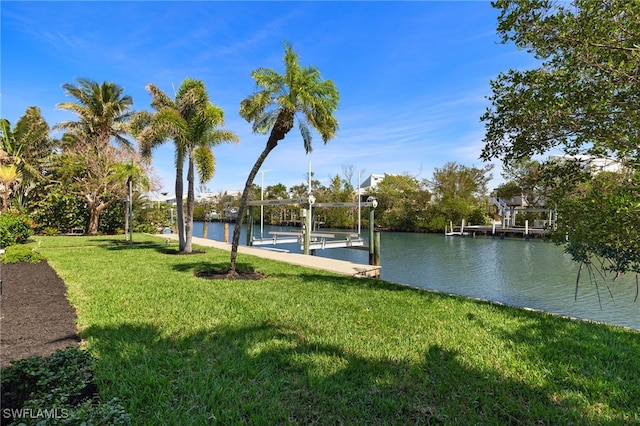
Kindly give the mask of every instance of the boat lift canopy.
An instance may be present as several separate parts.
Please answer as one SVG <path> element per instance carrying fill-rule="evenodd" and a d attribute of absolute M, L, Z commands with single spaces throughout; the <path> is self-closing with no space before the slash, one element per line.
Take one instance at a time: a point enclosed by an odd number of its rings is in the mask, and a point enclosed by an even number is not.
<path fill-rule="evenodd" d="M 273 245 L 289 243 L 301 243 L 301 249 L 305 251 L 319 249 L 353 247 L 360 247 L 364 246 L 364 242 L 359 233 L 349 232 L 327 232 L 311 231 L 307 237 L 304 232 L 310 222 L 310 218 L 307 219 L 307 226 L 301 231 L 272 231 L 268 233 L 271 236 L 267 238 L 257 238 L 253 236 L 252 231 L 247 241 L 252 245 Z M 377 200 L 371 198 L 365 202 L 347 202 L 325 203 L 315 203 L 315 197 L 309 195 L 309 199 L 291 199 L 250 201 L 246 204 L 250 207 L 269 205 L 307 205 L 310 211 L 305 214 L 310 215 L 312 207 L 320 208 L 323 207 L 366 207 L 373 209 L 377 206 Z"/>

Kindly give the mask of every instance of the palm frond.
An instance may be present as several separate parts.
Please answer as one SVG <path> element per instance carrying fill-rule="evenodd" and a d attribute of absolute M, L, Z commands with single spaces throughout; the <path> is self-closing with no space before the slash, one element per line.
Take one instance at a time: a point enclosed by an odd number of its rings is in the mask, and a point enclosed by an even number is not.
<path fill-rule="evenodd" d="M 279 114 L 281 110 L 279 109 L 275 109 L 268 111 L 264 111 L 260 116 L 256 117 L 253 123 L 252 127 L 254 132 L 264 134 L 268 132 L 275 124 L 277 120 Z"/>
<path fill-rule="evenodd" d="M 255 81 L 257 86 L 272 94 L 284 93 L 286 86 L 286 82 L 283 76 L 272 69 L 268 68 L 259 68 L 254 70 L 251 74 Z"/>
<path fill-rule="evenodd" d="M 234 132 L 226 130 L 218 129 L 213 129 L 209 134 L 205 143 L 207 145 L 212 147 L 224 143 L 239 143 L 239 138 Z"/>
<path fill-rule="evenodd" d="M 128 130 L 133 136 L 137 138 L 140 133 L 151 123 L 152 118 L 152 114 L 147 111 L 140 111 L 133 114 L 128 124 L 129 128 Z"/>
<path fill-rule="evenodd" d="M 224 124 L 224 112 L 222 108 L 216 105 L 210 104 L 205 107 L 203 114 L 205 114 L 203 119 L 213 127 L 220 126 Z"/>
<path fill-rule="evenodd" d="M 256 82 L 257 86 L 263 89 L 249 96 L 241 102 L 240 115 L 252 124 L 253 132 L 266 133 L 276 125 L 278 115 L 286 118 L 281 118 L 280 137 L 288 132 L 293 125 L 294 116 L 298 121 L 298 126 L 303 139 L 305 149 L 307 153 L 312 151 L 312 144 L 311 127 L 318 131 L 325 143 L 334 137 L 338 128 L 338 122 L 334 115 L 339 103 L 339 94 L 332 80 L 323 80 L 318 69 L 312 66 L 300 66 L 298 56 L 293 50 L 290 44 L 285 42 L 284 66 L 285 70 L 284 74 L 280 74 L 270 68 L 258 68 L 251 74 Z"/>
<path fill-rule="evenodd" d="M 211 150 L 208 146 L 200 145 L 194 149 L 193 154 L 193 159 L 198 173 L 199 179 L 200 184 L 204 184 L 210 180 L 215 172 L 215 159 Z"/>
<path fill-rule="evenodd" d="M 303 120 L 298 120 L 298 124 L 301 135 L 302 136 L 304 145 L 305 151 L 308 154 L 312 152 L 312 136 L 309 128 Z"/>
<path fill-rule="evenodd" d="M 254 122 L 272 103 L 273 96 L 271 91 L 266 90 L 258 91 L 241 101 L 240 108 L 240 115 L 248 122 Z"/>
<path fill-rule="evenodd" d="M 169 96 L 168 96 L 160 89 L 156 86 L 152 84 L 147 84 L 146 89 L 150 94 L 152 98 L 151 105 L 156 111 L 159 111 L 166 108 L 176 108 L 174 103 Z"/>
<path fill-rule="evenodd" d="M 11 125 L 8 120 L 2 118 L 0 121 L 0 128 L 1 136 L 0 145 L 0 149 L 5 149 L 3 150 L 9 149 L 12 142 L 12 138 Z"/>

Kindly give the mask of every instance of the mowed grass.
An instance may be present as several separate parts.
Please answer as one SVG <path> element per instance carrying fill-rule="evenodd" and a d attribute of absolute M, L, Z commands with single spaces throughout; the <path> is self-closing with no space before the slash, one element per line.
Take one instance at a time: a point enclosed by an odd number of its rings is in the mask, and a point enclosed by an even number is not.
<path fill-rule="evenodd" d="M 616 327 L 574 321 L 543 314 L 407 288 L 380 281 L 345 277 L 240 254 L 238 267 L 260 271 L 267 277 L 259 281 L 207 280 L 193 276 L 196 271 L 224 268 L 230 259 L 227 251 L 196 247 L 205 254 L 175 255 L 176 246 L 150 236 L 134 235 L 134 246 L 123 244 L 123 237 L 38 237 L 36 244 L 68 286 L 69 298 L 78 311 L 78 325 L 86 347 L 98 358 L 96 373 L 102 399 L 120 398 L 136 424 L 446 424 L 549 424 L 640 424 L 640 333 Z"/>

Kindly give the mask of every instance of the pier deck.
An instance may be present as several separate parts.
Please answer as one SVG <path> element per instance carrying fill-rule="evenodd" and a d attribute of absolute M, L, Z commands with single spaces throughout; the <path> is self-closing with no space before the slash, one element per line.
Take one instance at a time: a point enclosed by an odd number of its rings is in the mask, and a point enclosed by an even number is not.
<path fill-rule="evenodd" d="M 360 264 L 352 262 L 302 254 L 277 251 L 254 247 L 249 247 L 241 245 L 238 248 L 238 253 L 251 255 L 314 269 L 323 270 L 339 274 L 358 277 L 379 278 L 381 266 L 374 266 L 366 264 Z M 195 237 L 191 241 L 195 244 L 207 247 L 213 247 L 229 251 L 232 249 L 230 243 Z M 160 236 L 174 240 L 178 240 L 178 234 L 163 234 Z"/>
<path fill-rule="evenodd" d="M 528 238 L 543 238 L 548 232 L 546 229 L 540 228 L 510 227 L 506 227 L 504 228 L 498 225 L 494 227 L 485 225 L 470 225 L 468 226 L 464 226 L 463 230 L 466 235 L 471 237 L 480 236 L 495 236 L 503 238 L 505 237 Z M 462 231 L 462 226 L 453 226 L 453 232 L 458 233 Z"/>

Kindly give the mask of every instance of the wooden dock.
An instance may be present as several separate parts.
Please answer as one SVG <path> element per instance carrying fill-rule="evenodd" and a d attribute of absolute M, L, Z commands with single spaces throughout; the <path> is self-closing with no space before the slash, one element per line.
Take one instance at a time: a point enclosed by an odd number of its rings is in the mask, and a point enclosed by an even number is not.
<path fill-rule="evenodd" d="M 492 225 L 469 225 L 467 226 L 453 226 L 453 231 L 456 235 L 461 233 L 465 236 L 469 237 L 484 236 L 502 238 L 521 238 L 525 239 L 532 238 L 543 238 L 547 235 L 548 231 L 547 229 L 526 227 L 502 227 L 499 225 L 494 226 Z"/>

